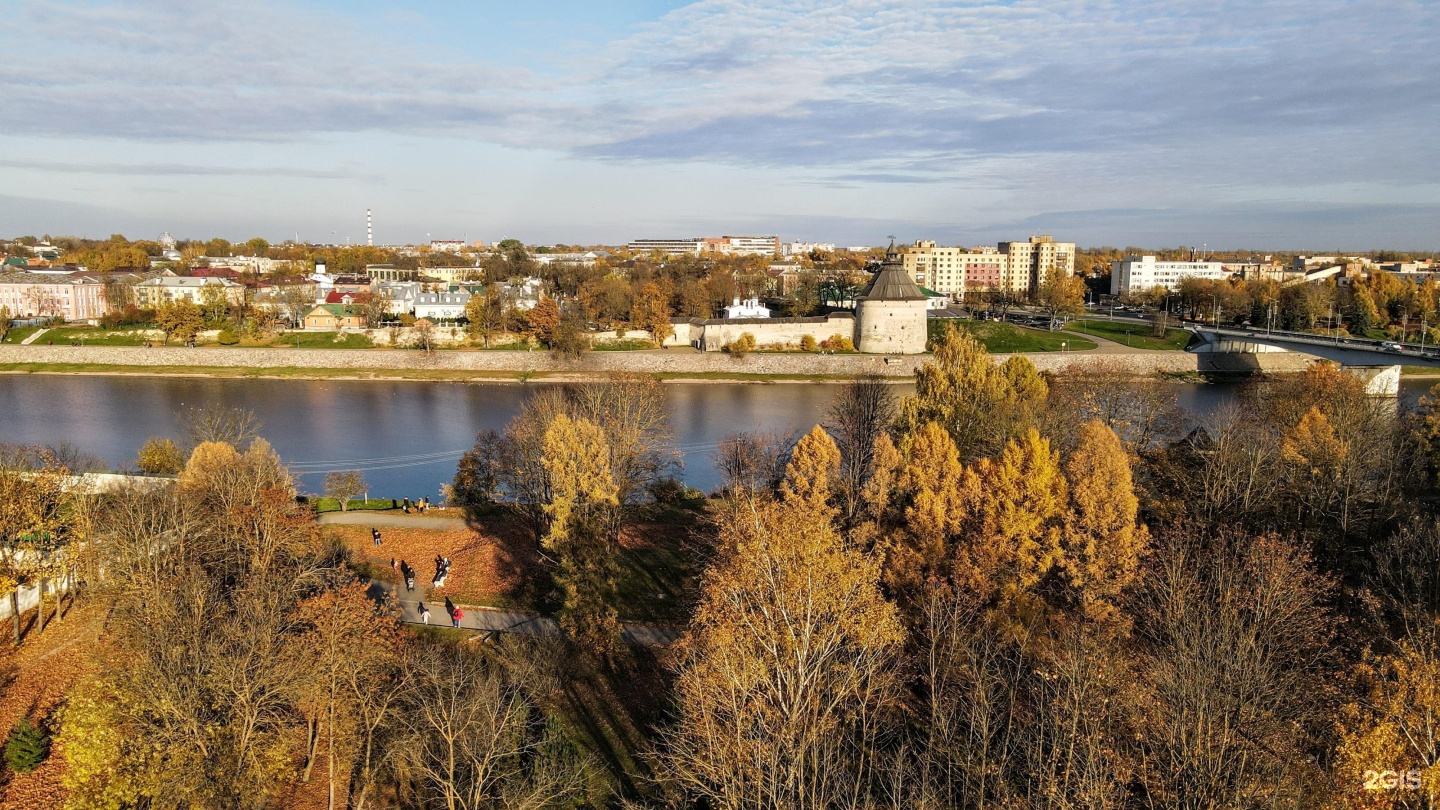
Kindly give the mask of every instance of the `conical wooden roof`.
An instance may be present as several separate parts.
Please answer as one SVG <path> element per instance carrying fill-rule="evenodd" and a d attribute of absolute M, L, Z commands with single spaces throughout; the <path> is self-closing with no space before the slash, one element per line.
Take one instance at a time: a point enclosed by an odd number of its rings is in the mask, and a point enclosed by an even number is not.
<path fill-rule="evenodd" d="M 869 283 L 856 298 L 871 301 L 890 301 L 927 300 L 927 296 L 921 291 L 916 283 L 904 270 L 901 259 L 892 242 L 887 251 L 886 258 Z"/>

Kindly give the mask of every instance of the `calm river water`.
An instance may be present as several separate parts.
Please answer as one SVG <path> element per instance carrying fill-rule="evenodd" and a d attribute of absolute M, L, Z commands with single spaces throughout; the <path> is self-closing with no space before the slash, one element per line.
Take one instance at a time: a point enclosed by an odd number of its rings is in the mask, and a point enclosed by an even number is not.
<path fill-rule="evenodd" d="M 362 469 L 375 497 L 437 497 L 439 484 L 452 480 L 457 460 L 480 429 L 501 429 L 542 385 L 384 381 L 317 381 L 75 376 L 0 376 L 0 441 L 28 444 L 68 444 L 104 459 L 117 468 L 132 466 L 136 452 L 149 436 L 175 436 L 175 413 L 186 406 L 237 406 L 253 410 L 263 422 L 261 433 L 300 476 L 302 489 L 319 490 L 325 470 Z M 838 386 L 831 384 L 667 383 L 672 433 L 685 462 L 684 479 L 707 492 L 719 483 L 710 456 L 723 438 L 741 431 L 803 432 L 820 421 Z M 1228 385 L 1178 385 L 1182 409 L 1195 418 L 1233 397 L 1236 389 Z M 1404 400 L 1412 401 L 1435 381 L 1415 380 L 1404 382 Z"/>

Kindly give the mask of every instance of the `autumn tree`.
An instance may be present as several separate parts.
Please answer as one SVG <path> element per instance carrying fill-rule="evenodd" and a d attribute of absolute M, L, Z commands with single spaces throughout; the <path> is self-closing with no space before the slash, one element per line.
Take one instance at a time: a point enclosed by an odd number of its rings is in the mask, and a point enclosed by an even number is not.
<path fill-rule="evenodd" d="M 467 330 L 471 336 L 481 338 L 486 348 L 490 347 L 491 338 L 498 332 L 503 330 L 505 321 L 504 300 L 496 285 L 490 285 L 482 293 L 472 296 L 467 302 L 465 308 L 465 317 L 467 321 Z"/>
<path fill-rule="evenodd" d="M 166 344 L 172 336 L 184 343 L 192 340 L 204 326 L 204 318 L 201 308 L 187 299 L 163 303 L 156 309 L 155 324 L 163 333 Z"/>
<path fill-rule="evenodd" d="M 677 691 L 679 718 L 667 735 L 660 766 L 675 795 L 717 807 L 825 808 L 861 803 L 878 787 L 879 745 L 894 707 L 893 662 L 903 635 L 894 608 L 880 593 L 876 561 L 846 547 L 829 521 L 813 511 L 829 488 L 838 455 L 824 433 L 813 433 L 801 442 L 809 445 L 788 468 L 780 502 L 760 501 L 721 527 L 721 557 L 705 578 L 700 604 L 683 641 Z"/>
<path fill-rule="evenodd" d="M 552 298 L 542 297 L 528 313 L 528 323 L 531 329 L 539 340 L 548 347 L 553 339 L 561 319 L 561 312 L 557 303 Z"/>
<path fill-rule="evenodd" d="M 669 297 L 659 285 L 653 282 L 648 282 L 642 285 L 636 297 L 630 318 L 632 325 L 649 332 L 653 342 L 660 344 L 674 333 L 670 322 Z"/>
<path fill-rule="evenodd" d="M 1099 421 L 1090 421 L 1081 430 L 1078 445 L 1065 464 L 1070 503 L 1064 526 L 1062 563 L 1068 584 L 1078 598 L 1080 611 L 1089 618 L 1107 619 L 1116 616 L 1118 596 L 1135 580 L 1148 540 L 1147 530 L 1137 524 L 1138 500 L 1134 492 L 1130 462 L 1116 434 Z"/>
<path fill-rule="evenodd" d="M 0 592 L 9 595 L 15 645 L 21 642 L 21 614 L 18 590 L 23 586 L 38 584 L 42 589 L 55 572 L 62 549 L 70 540 L 69 516 L 74 495 L 67 483 L 70 472 L 51 451 L 14 447 L 0 448 L 0 508 Z M 43 603 L 36 626 L 43 626 Z"/>
<path fill-rule="evenodd" d="M 324 481 L 324 488 L 327 495 L 337 501 L 342 512 L 348 511 L 348 503 L 356 496 L 366 492 L 368 487 L 364 479 L 363 473 L 357 470 L 348 471 L 332 471 L 326 474 Z"/>
<path fill-rule="evenodd" d="M 842 502 L 842 514 L 847 523 L 853 523 L 862 507 L 862 492 L 873 471 L 875 441 L 889 428 L 895 417 L 896 401 L 892 384 L 877 376 L 868 376 L 847 383 L 837 394 L 826 413 L 825 430 L 833 437 L 842 457 L 838 487 Z"/>
<path fill-rule="evenodd" d="M 176 413 L 176 422 L 192 447 L 209 442 L 225 443 L 237 448 L 244 446 L 259 435 L 261 422 L 252 410 L 239 407 L 220 407 L 190 406 Z"/>
<path fill-rule="evenodd" d="M 303 629 L 290 646 L 296 671 L 291 686 L 296 704 L 306 716 L 306 749 L 304 779 L 309 779 L 323 737 L 327 771 L 327 807 L 333 810 L 337 805 L 336 788 L 341 782 L 340 767 L 355 759 L 355 750 L 364 744 L 364 708 L 361 704 L 371 690 L 386 688 L 385 678 L 398 656 L 397 624 L 384 607 L 368 597 L 366 583 L 356 581 L 327 589 L 299 602 L 297 614 Z"/>
<path fill-rule="evenodd" d="M 1085 298 L 1085 286 L 1083 280 L 1076 276 L 1053 271 L 1039 286 L 1035 292 L 1036 303 L 1052 321 L 1063 316 L 1078 316 L 1084 314 Z"/>
<path fill-rule="evenodd" d="M 951 324 L 935 342 L 934 358 L 916 370 L 916 394 L 902 400 L 896 426 L 903 447 L 905 439 L 927 422 L 938 422 L 950 432 L 964 460 L 997 453 L 1011 436 L 1018 435 L 1036 422 L 1048 388 L 1027 359 L 1017 354 L 998 367 L 975 338 Z"/>
<path fill-rule="evenodd" d="M 140 471 L 150 475 L 172 475 L 177 473 L 183 468 L 185 459 L 172 439 L 152 436 L 139 450 L 137 456 L 137 467 Z"/>
<path fill-rule="evenodd" d="M 545 431 L 543 463 L 550 482 L 551 498 L 545 509 L 551 526 L 542 544 L 558 561 L 557 581 L 564 594 L 561 624 L 587 650 L 598 655 L 608 655 L 618 646 L 621 629 L 615 606 L 618 568 L 608 512 L 618 506 L 618 491 L 612 470 L 610 449 L 600 428 L 585 418 L 574 419 L 564 414 L 557 416 Z"/>

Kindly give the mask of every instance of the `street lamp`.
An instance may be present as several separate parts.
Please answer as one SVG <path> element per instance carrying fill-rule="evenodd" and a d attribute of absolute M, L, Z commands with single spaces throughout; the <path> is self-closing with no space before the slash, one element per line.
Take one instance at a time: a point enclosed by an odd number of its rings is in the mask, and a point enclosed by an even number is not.
<path fill-rule="evenodd" d="M 1218 300 L 1218 295 L 1212 295 L 1212 309 L 1214 321 L 1214 327 L 1218 330 L 1219 311 Z"/>
<path fill-rule="evenodd" d="M 1061 341 L 1062 353 L 1067 352 L 1068 341 L 1063 340 Z M 1423 354 L 1423 349 L 1422 352 Z"/>
<path fill-rule="evenodd" d="M 1131 344 L 1130 337 L 1131 333 L 1128 329 L 1125 331 L 1126 339 L 1126 344 L 1128 348 Z"/>

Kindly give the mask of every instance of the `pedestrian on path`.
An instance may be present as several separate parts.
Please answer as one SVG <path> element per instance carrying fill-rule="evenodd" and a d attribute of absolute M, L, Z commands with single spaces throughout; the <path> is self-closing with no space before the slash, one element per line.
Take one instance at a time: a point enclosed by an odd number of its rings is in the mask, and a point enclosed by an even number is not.
<path fill-rule="evenodd" d="M 424 603 L 420 603 L 419 606 L 420 614 L 422 621 L 425 625 L 429 625 L 430 615 L 430 610 Z"/>
<path fill-rule="evenodd" d="M 372 539 L 374 547 L 379 547 L 382 543 L 381 534 L 379 529 L 372 526 Z"/>
<path fill-rule="evenodd" d="M 460 628 L 464 615 L 463 610 L 457 606 L 452 616 L 454 628 Z"/>
<path fill-rule="evenodd" d="M 397 574 L 399 571 L 399 565 L 396 559 L 392 557 L 390 561 L 393 572 L 394 570 Z"/>

